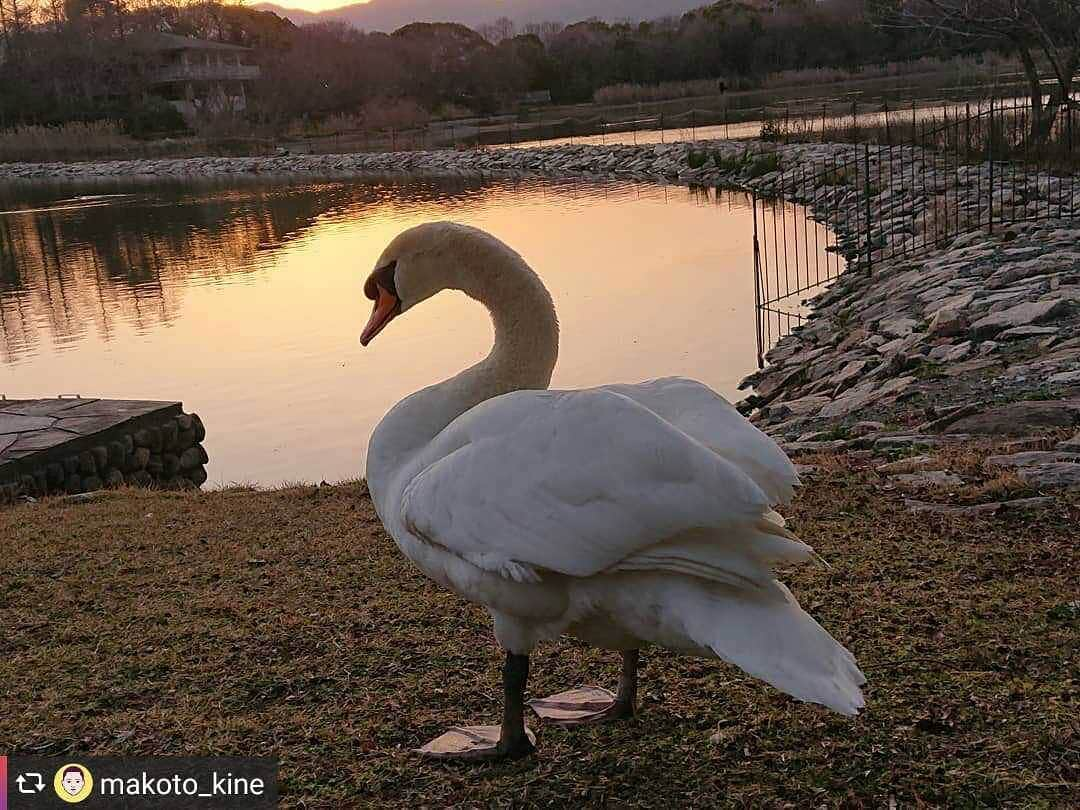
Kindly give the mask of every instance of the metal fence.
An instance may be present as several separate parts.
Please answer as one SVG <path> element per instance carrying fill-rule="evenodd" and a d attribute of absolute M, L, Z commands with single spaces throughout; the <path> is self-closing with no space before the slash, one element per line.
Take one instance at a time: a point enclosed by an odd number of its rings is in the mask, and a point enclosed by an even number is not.
<path fill-rule="evenodd" d="M 295 152 L 406 151 L 533 145 L 540 143 L 635 144 L 707 139 L 823 140 L 865 140 L 862 133 L 870 134 L 883 124 L 896 130 L 919 123 L 934 125 L 942 118 L 961 114 L 968 102 L 951 99 L 871 99 L 859 96 L 848 98 L 819 98 L 752 106 L 737 106 L 721 96 L 714 100 L 695 99 L 683 109 L 649 109 L 643 104 L 640 109 L 612 109 L 592 114 L 554 116 L 543 111 L 478 119 L 439 121 L 412 127 L 373 129 L 352 129 L 320 134 L 298 135 L 283 141 L 281 145 Z"/>
<path fill-rule="evenodd" d="M 1037 123 L 1029 103 L 992 101 L 944 113 L 942 121 L 889 122 L 887 116 L 879 128 L 862 130 L 874 143 L 851 144 L 843 151 L 781 171 L 769 193 L 754 192 L 754 232 L 759 367 L 769 346 L 803 322 L 806 315 L 802 297 L 853 269 L 872 274 L 875 265 L 898 256 L 916 256 L 944 246 L 962 234 L 983 230 L 990 232 L 1023 221 L 1080 216 L 1080 182 L 1076 182 L 1080 158 L 1080 103 L 1074 100 L 1048 109 Z M 816 233 L 822 223 L 829 226 L 826 246 L 813 250 L 806 235 Z M 802 205 L 794 210 L 785 200 Z"/>

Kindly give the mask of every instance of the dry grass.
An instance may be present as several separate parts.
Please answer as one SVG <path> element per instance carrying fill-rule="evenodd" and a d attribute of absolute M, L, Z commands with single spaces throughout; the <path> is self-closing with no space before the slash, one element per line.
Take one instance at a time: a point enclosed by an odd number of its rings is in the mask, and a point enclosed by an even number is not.
<path fill-rule="evenodd" d="M 287 128 L 286 134 L 293 137 L 310 136 L 330 136 L 367 131 L 398 130 L 411 129 L 425 125 L 430 119 L 429 113 L 416 102 L 408 98 L 395 99 L 377 98 L 365 103 L 356 114 L 336 113 L 317 120 L 293 120 Z"/>
<path fill-rule="evenodd" d="M 138 145 L 136 141 L 125 134 L 120 123 L 112 121 L 96 121 L 92 122 L 71 122 L 55 126 L 20 126 L 0 131 L 0 161 L 40 160 L 44 156 L 51 160 L 65 160 L 97 154 L 110 154 L 127 149 L 135 149 Z"/>
<path fill-rule="evenodd" d="M 947 85 L 954 85 L 992 80 L 1002 71 L 1020 70 L 1019 62 L 990 53 L 978 57 L 960 56 L 943 60 L 931 57 L 901 62 L 893 61 L 881 64 L 865 65 L 854 70 L 836 67 L 795 69 L 772 73 L 760 78 L 744 76 L 644 84 L 623 83 L 600 88 L 594 94 L 594 101 L 599 104 L 622 104 L 708 96 L 722 93 L 721 85 L 729 92 L 848 82 L 858 80 L 911 76 L 928 76 Z"/>
<path fill-rule="evenodd" d="M 835 807 L 938 806 L 1075 807 L 1080 743 L 1077 726 L 1078 622 L 1060 607 L 1080 593 L 1080 502 L 1075 498 L 1043 513 L 968 521 L 909 515 L 876 474 L 843 457 L 826 457 L 790 514 L 792 524 L 833 566 L 802 568 L 787 578 L 805 606 L 857 654 L 870 679 L 867 712 L 850 721 L 795 702 L 723 665 L 647 652 L 641 716 L 631 724 L 566 731 L 543 726 L 538 757 L 514 764 L 452 767 L 422 763 L 406 752 L 453 723 L 494 720 L 499 707 L 499 659 L 485 614 L 424 580 L 386 539 L 361 485 L 197 494 L 117 493 L 100 502 L 75 506 L 57 500 L 0 511 L 0 684 L 0 751 L 46 755 L 260 754 L 280 758 L 284 807 L 542 806 Z M 582 682 L 612 683 L 616 660 L 565 640 L 536 654 L 530 691 L 537 695 Z"/>

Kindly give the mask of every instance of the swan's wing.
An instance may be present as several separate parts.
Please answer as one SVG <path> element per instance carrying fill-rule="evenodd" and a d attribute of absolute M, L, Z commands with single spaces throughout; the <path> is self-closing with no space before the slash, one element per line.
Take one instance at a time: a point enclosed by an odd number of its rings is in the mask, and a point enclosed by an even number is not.
<path fill-rule="evenodd" d="M 430 462 L 403 488 L 400 517 L 410 532 L 480 567 L 517 580 L 537 579 L 545 570 L 582 577 L 610 570 L 677 570 L 681 564 L 696 573 L 715 571 L 709 578 L 740 583 L 767 581 L 769 564 L 776 559 L 804 559 L 811 551 L 766 517 L 771 499 L 738 467 L 632 399 L 607 389 L 569 392 L 519 391 L 481 404 L 455 421 L 429 446 Z"/>
<path fill-rule="evenodd" d="M 633 399 L 736 465 L 753 480 L 770 499 L 773 505 L 789 503 L 799 480 L 794 465 L 773 439 L 758 429 L 719 394 L 701 383 L 683 378 L 665 378 L 634 385 L 610 385 L 602 388 Z"/>

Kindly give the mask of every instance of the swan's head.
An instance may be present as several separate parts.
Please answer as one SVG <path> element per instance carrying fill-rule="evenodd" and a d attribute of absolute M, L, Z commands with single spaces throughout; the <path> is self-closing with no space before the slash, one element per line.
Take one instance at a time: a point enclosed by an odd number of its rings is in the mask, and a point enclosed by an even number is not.
<path fill-rule="evenodd" d="M 473 297 L 482 298 L 488 282 L 484 271 L 505 265 L 505 259 L 512 257 L 520 261 L 520 257 L 496 238 L 478 229 L 450 222 L 434 222 L 413 227 L 399 234 L 384 250 L 364 287 L 365 296 L 374 302 L 373 312 L 360 338 L 361 345 L 366 346 L 397 316 L 445 289 L 461 290 Z"/>

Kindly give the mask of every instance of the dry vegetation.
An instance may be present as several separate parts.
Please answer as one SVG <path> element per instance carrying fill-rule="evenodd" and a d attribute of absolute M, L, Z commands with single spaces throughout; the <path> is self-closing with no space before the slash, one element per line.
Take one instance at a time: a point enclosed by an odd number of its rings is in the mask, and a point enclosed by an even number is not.
<path fill-rule="evenodd" d="M 429 121 L 430 117 L 426 111 L 410 99 L 392 99 L 381 97 L 365 103 L 357 114 L 333 114 L 319 120 L 296 119 L 287 127 L 286 134 L 293 136 L 324 136 L 355 132 L 410 129 L 423 126 Z"/>
<path fill-rule="evenodd" d="M 124 133 L 121 124 L 113 121 L 96 121 L 92 122 L 71 122 L 55 126 L 38 126 L 34 125 L 18 126 L 0 131 L 0 161 L 41 160 L 62 160 L 83 159 L 93 156 L 133 150 L 138 147 L 138 143 Z"/>
<path fill-rule="evenodd" d="M 840 67 L 809 68 L 776 72 L 761 78 L 750 76 L 733 76 L 722 79 L 707 79 L 649 84 L 624 83 L 599 88 L 593 96 L 597 104 L 622 104 L 710 96 L 723 92 L 771 89 L 799 86 L 817 87 L 824 84 L 896 77 L 922 77 L 930 79 L 935 86 L 949 87 L 969 83 L 991 81 L 1003 72 L 1019 70 L 1019 62 L 988 52 L 978 57 L 960 56 L 943 60 L 932 57 L 864 65 L 854 70 Z"/>
<path fill-rule="evenodd" d="M 235 135 L 236 125 L 220 118 L 202 125 L 198 136 L 145 141 L 134 138 L 124 132 L 123 125 L 115 121 L 74 122 L 53 126 L 20 126 L 0 131 L 0 162 L 68 162 L 112 159 L 123 160 L 204 155 L 235 155 L 264 154 L 274 150 L 271 141 L 248 135 L 241 137 Z"/>
<path fill-rule="evenodd" d="M 1075 496 L 1045 511 L 990 519 L 942 519 L 908 514 L 880 476 L 846 457 L 811 459 L 820 468 L 790 514 L 793 525 L 833 566 L 803 568 L 787 577 L 804 605 L 856 653 L 870 680 L 864 716 L 850 721 L 795 702 L 723 665 L 648 652 L 640 717 L 631 724 L 569 730 L 541 727 L 539 757 L 514 764 L 452 767 L 422 763 L 407 752 L 453 722 L 492 721 L 498 712 L 500 660 L 484 613 L 425 581 L 386 539 L 361 485 L 185 494 L 121 492 L 89 505 L 52 501 L 0 511 L 0 684 L 0 749 L 10 754 L 229 754 L 278 756 L 285 807 L 543 806 L 848 807 L 937 806 L 1076 807 L 1080 773 L 1077 698 L 1080 577 L 1080 500 Z M 536 654 L 530 692 L 539 695 L 581 682 L 612 683 L 616 660 L 565 640 Z M 949 458 L 956 468 L 977 473 L 980 455 Z"/>

